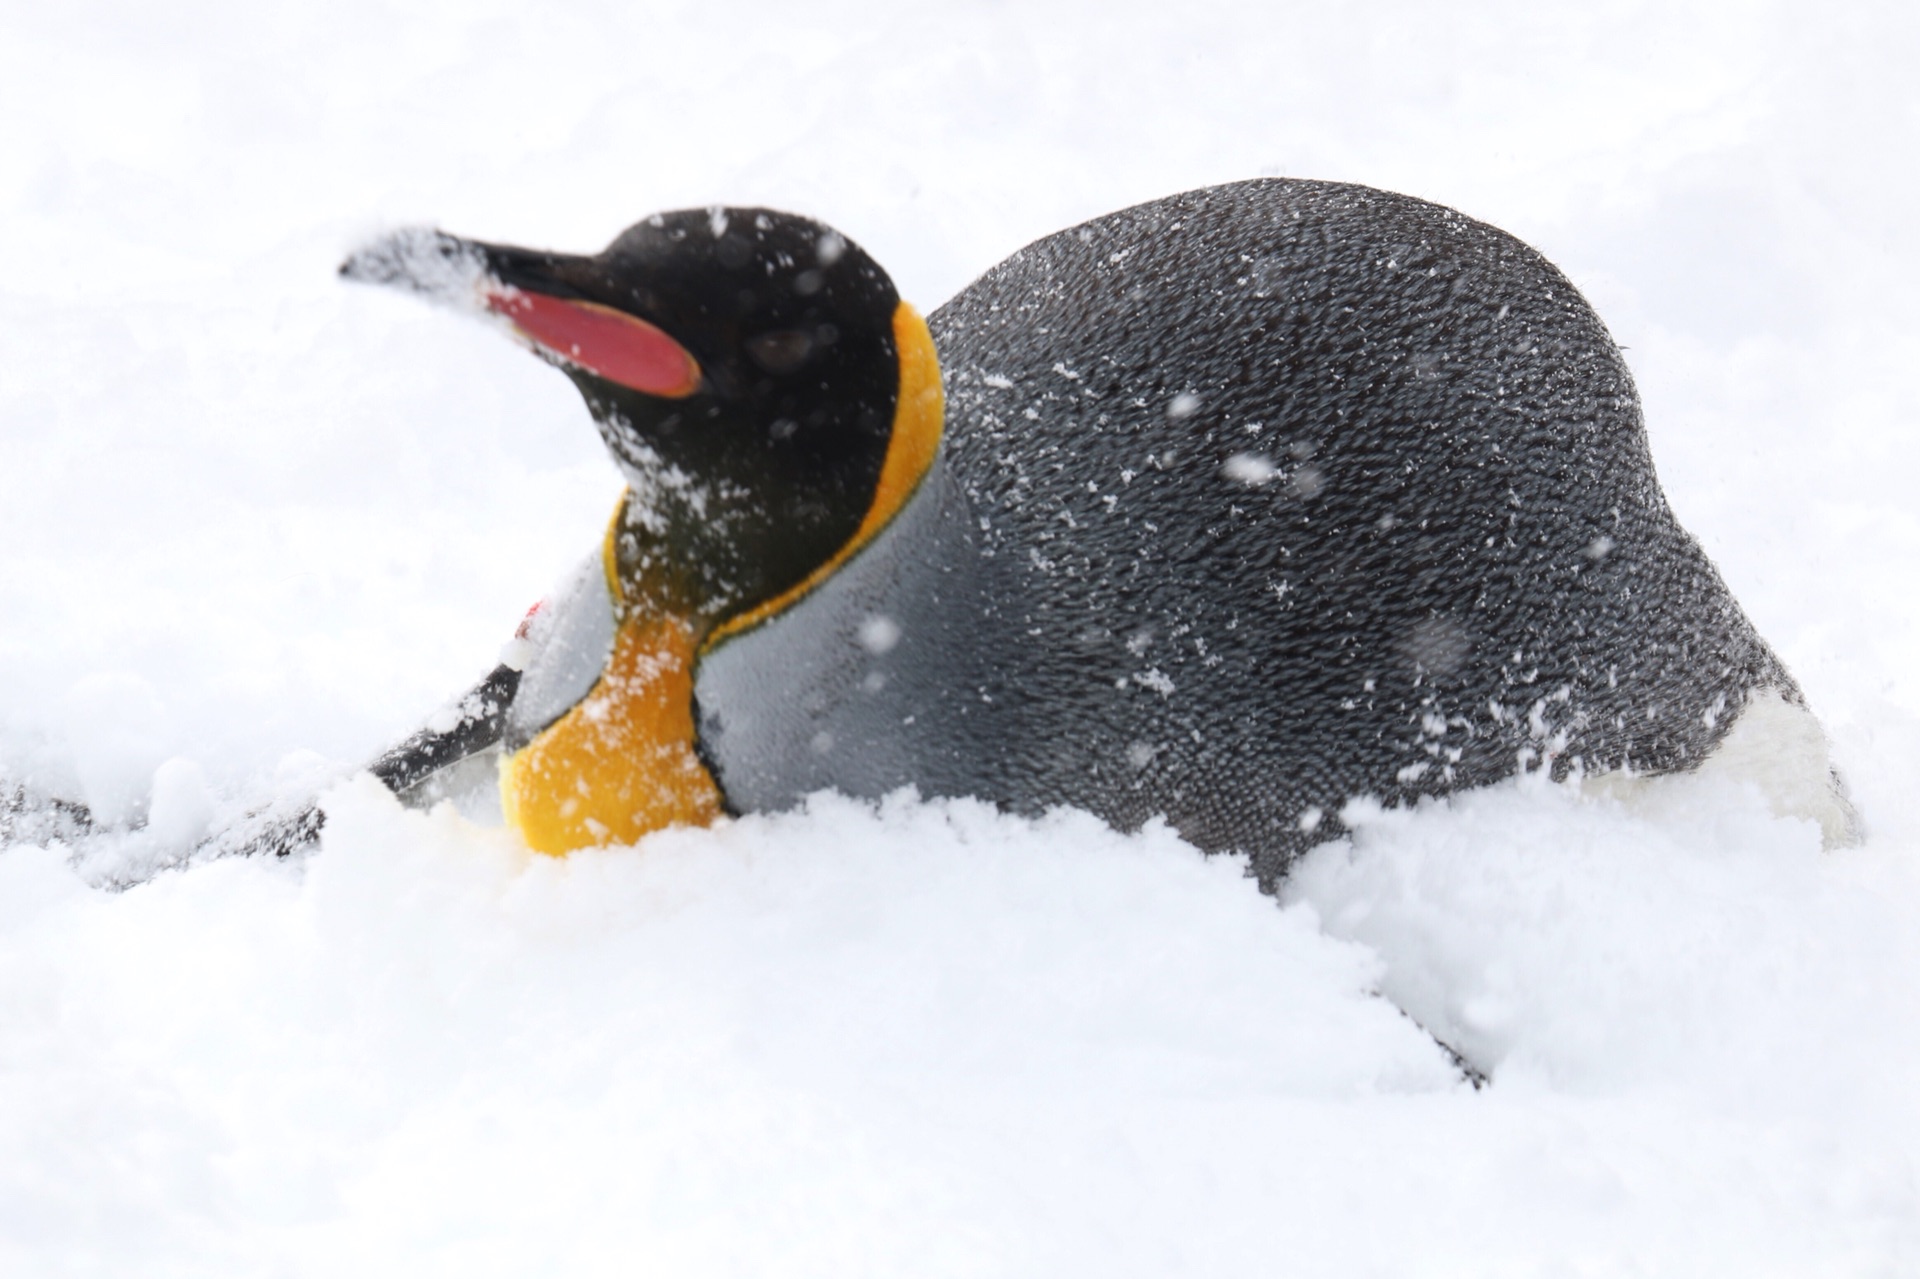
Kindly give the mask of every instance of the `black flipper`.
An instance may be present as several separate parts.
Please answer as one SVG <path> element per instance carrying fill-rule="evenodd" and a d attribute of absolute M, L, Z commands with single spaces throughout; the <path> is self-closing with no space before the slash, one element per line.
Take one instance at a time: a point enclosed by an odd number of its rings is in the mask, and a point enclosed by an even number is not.
<path fill-rule="evenodd" d="M 51 842 L 70 844 L 93 833 L 97 828 L 90 810 L 85 804 L 46 793 L 0 774 L 0 848 L 17 843 L 45 844 Z"/>
<path fill-rule="evenodd" d="M 404 794 L 439 772 L 499 743 L 509 710 L 521 678 L 521 671 L 502 663 L 458 701 L 455 724 L 443 731 L 425 727 L 377 758 L 367 769 L 397 795 Z M 309 802 L 290 812 L 267 810 L 252 814 L 241 825 L 215 835 L 200 846 L 200 852 L 216 855 L 271 856 L 283 857 L 314 845 L 325 823 L 325 814 L 316 803 Z"/>
<path fill-rule="evenodd" d="M 445 732 L 424 728 L 383 754 L 368 767 L 371 772 L 397 794 L 405 793 L 432 775 L 500 742 L 508 713 L 521 679 L 521 670 L 501 664 L 459 701 L 458 721 Z"/>

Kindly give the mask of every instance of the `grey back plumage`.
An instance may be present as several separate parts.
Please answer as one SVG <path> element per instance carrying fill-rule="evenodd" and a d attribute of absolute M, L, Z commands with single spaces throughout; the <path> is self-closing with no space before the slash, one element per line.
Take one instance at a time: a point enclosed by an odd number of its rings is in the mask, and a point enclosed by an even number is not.
<path fill-rule="evenodd" d="M 1679 771 L 1704 759 L 1756 688 L 1799 694 L 1659 491 L 1630 374 L 1601 322 L 1562 274 L 1513 237 L 1440 206 L 1355 186 L 1273 179 L 1191 192 L 1116 213 L 1038 241 L 999 265 L 929 318 L 949 393 L 943 456 L 908 516 L 791 614 L 711 655 L 698 687 L 706 746 L 728 792 L 755 808 L 825 783 L 868 794 L 913 781 L 929 794 L 978 794 L 1023 811 L 1074 803 L 1125 828 L 1161 813 L 1203 849 L 1246 851 L 1269 886 L 1301 850 L 1337 831 L 1339 806 L 1362 794 L 1393 804 L 1496 781 L 1521 769 Z M 824 636 L 820 658 L 769 682 L 784 629 Z"/>

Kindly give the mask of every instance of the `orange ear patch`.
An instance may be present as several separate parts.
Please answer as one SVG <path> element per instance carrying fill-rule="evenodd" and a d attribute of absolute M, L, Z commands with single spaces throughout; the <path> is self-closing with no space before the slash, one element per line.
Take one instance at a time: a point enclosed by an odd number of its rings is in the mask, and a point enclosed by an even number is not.
<path fill-rule="evenodd" d="M 700 386 L 701 372 L 696 359 L 668 334 L 648 322 L 600 304 L 511 289 L 487 294 L 487 308 L 508 318 L 522 335 L 559 360 L 631 389 L 666 398 L 684 398 Z"/>
<path fill-rule="evenodd" d="M 910 304 L 901 301 L 895 309 L 893 323 L 900 377 L 894 421 L 873 501 L 853 537 L 805 579 L 778 596 L 723 622 L 708 635 L 701 648 L 703 654 L 732 636 L 752 628 L 785 610 L 830 576 L 878 534 L 906 504 L 933 463 L 941 441 L 944 422 L 944 395 L 937 353 L 924 320 Z"/>

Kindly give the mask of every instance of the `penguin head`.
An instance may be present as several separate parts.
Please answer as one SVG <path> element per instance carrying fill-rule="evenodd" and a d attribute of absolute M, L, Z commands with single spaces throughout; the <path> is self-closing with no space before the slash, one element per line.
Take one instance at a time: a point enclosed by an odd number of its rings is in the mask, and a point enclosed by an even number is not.
<path fill-rule="evenodd" d="M 713 628 L 800 589 L 871 535 L 878 506 L 903 501 L 901 470 L 908 490 L 928 465 L 939 434 L 938 373 L 924 325 L 873 259 L 842 235 L 810 219 L 764 209 L 716 208 L 656 214 L 625 230 L 597 255 L 570 255 L 460 239 L 435 230 L 405 229 L 360 249 L 340 267 L 348 279 L 400 286 L 492 317 L 575 383 L 631 489 L 617 549 L 621 571 L 664 608 Z"/>

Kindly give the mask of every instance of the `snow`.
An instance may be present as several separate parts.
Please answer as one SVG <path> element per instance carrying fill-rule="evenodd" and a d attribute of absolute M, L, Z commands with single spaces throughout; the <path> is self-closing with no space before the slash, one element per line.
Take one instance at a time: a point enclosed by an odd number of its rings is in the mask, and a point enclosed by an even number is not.
<path fill-rule="evenodd" d="M 1920 189 L 1908 79 L 1920 25 L 1908 6 L 1410 5 L 649 6 L 93 4 L 0 17 L 0 222 L 11 250 L 0 295 L 0 776 L 26 777 L 147 829 L 82 863 L 33 845 L 0 852 L 0 1274 L 735 1274 L 1898 1275 L 1920 1271 L 1920 874 L 1919 432 L 1920 270 L 1908 248 Z M 1535 243 L 1586 291 L 1628 351 L 1667 492 L 1819 711 L 1869 833 L 1864 845 L 1823 854 L 1818 826 L 1713 773 L 1599 795 L 1525 782 L 1410 812 L 1348 811 L 1357 834 L 1312 855 L 1276 903 L 1162 829 L 1121 837 L 1073 813 L 1019 822 L 965 803 L 841 801 L 554 862 L 454 813 L 404 811 L 352 767 L 425 720 L 491 665 L 528 606 L 595 546 L 620 484 L 570 386 L 488 326 L 334 276 L 346 251 L 391 227 L 428 223 L 477 238 L 589 251 L 654 209 L 764 203 L 825 219 L 869 249 L 924 311 L 1028 239 L 1133 200 L 1266 172 L 1367 182 L 1451 204 Z M 265 798 L 326 789 L 326 844 L 304 862 L 219 861 L 109 890 Z M 1433 1036 L 1491 1077 L 1473 1089 Z"/>

